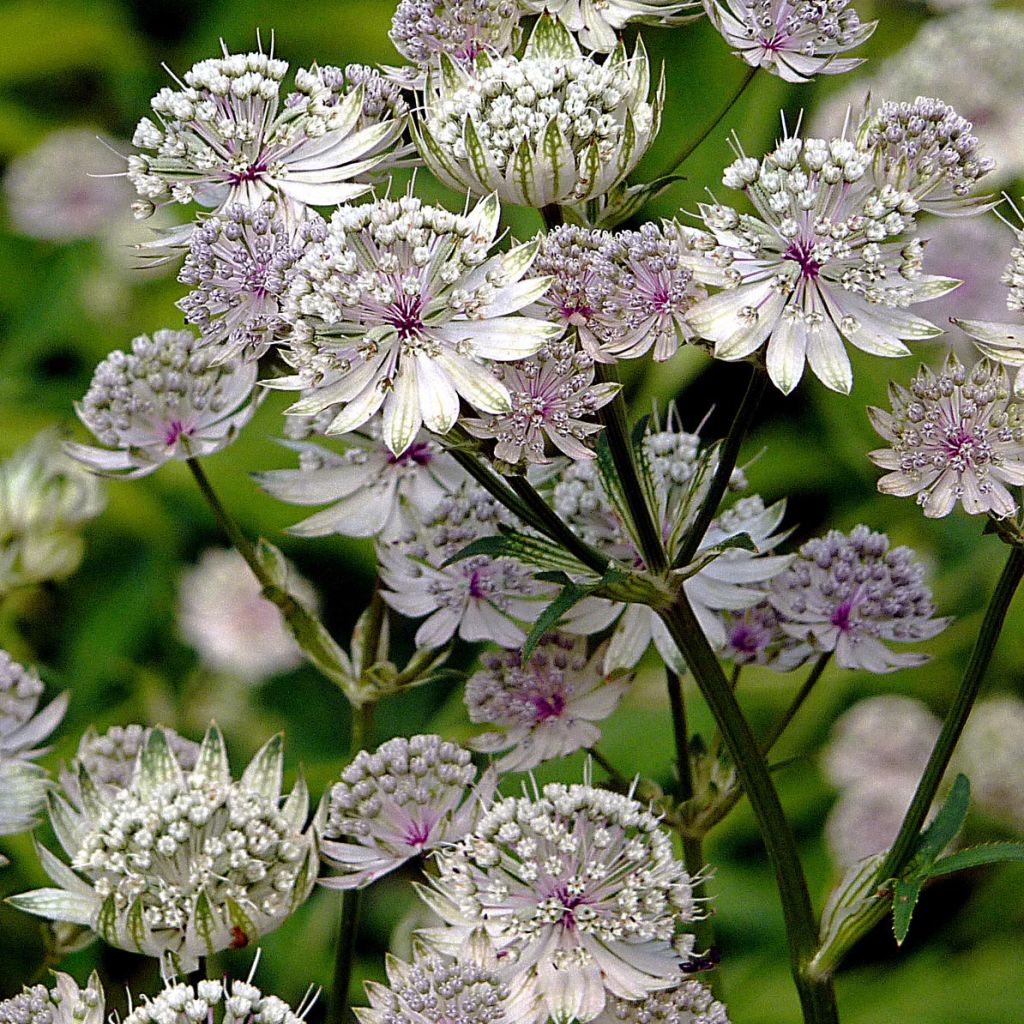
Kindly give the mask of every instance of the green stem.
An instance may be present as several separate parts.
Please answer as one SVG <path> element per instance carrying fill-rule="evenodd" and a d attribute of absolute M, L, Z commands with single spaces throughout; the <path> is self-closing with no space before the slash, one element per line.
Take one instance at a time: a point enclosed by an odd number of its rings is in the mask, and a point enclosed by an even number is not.
<path fill-rule="evenodd" d="M 831 658 L 831 652 L 825 652 L 819 656 L 801 687 L 782 716 L 775 724 L 761 744 L 762 751 L 767 755 L 792 721 L 821 677 Z"/>
<path fill-rule="evenodd" d="M 718 661 L 706 639 L 684 592 L 680 592 L 676 602 L 659 613 L 695 678 L 715 718 L 736 768 L 737 774 L 754 810 L 779 889 L 789 945 L 791 969 L 800 999 L 806 1024 L 837 1024 L 839 1015 L 830 978 L 811 977 L 807 969 L 818 947 L 817 924 L 793 833 L 787 820 L 759 744 L 741 710 Z"/>
<path fill-rule="evenodd" d="M 446 447 L 446 452 L 481 486 L 505 507 L 520 519 L 534 527 L 540 529 L 532 510 L 509 486 L 506 482 L 487 465 L 470 452 L 457 447 Z"/>
<path fill-rule="evenodd" d="M 711 483 L 693 525 L 689 530 L 674 563 L 675 567 L 684 566 L 691 562 L 718 511 L 727 490 L 741 450 L 744 438 L 752 423 L 768 383 L 768 376 L 765 370 L 759 367 L 754 367 L 746 390 L 721 449 Z"/>
<path fill-rule="evenodd" d="M 541 207 L 539 211 L 543 220 L 546 230 L 550 231 L 564 224 L 564 216 L 561 206 L 555 204 L 551 204 L 546 206 Z"/>
<path fill-rule="evenodd" d="M 1024 575 L 1024 548 L 1012 547 L 1002 573 L 990 600 L 969 662 L 952 705 L 948 711 L 912 802 L 905 816 L 896 839 L 879 871 L 878 878 L 882 881 L 898 877 L 911 859 L 922 827 L 932 805 L 957 743 L 978 695 L 980 687 L 989 666 L 1010 605 Z"/>
<path fill-rule="evenodd" d="M 680 149 L 657 177 L 663 177 L 675 172 L 710 135 L 729 113 L 744 93 L 753 80 L 757 70 L 757 67 L 748 67 L 744 76 L 737 88 L 726 103 L 693 140 L 689 141 Z"/>
<path fill-rule="evenodd" d="M 635 536 L 646 568 L 657 576 L 669 567 L 660 533 L 640 482 L 631 441 L 625 404 L 620 388 L 613 401 L 602 407 L 598 414 L 604 428 L 604 433 L 632 520 Z M 595 378 L 601 383 L 620 383 L 614 366 L 595 362 Z"/>
<path fill-rule="evenodd" d="M 628 790 L 630 786 L 630 780 L 621 772 L 616 767 L 597 747 L 588 747 L 587 752 L 597 764 L 601 766 L 618 788 Z"/>

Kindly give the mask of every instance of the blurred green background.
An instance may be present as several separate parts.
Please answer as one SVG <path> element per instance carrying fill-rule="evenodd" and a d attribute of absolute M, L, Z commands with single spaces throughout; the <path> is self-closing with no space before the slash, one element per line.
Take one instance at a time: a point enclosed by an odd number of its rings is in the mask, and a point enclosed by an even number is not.
<path fill-rule="evenodd" d="M 86 563 L 68 583 L 20 593 L 0 607 L 0 642 L 15 656 L 47 667 L 47 682 L 72 689 L 71 709 L 47 765 L 67 760 L 87 723 L 161 722 L 194 736 L 212 715 L 223 724 L 237 765 L 274 730 L 285 729 L 290 770 L 303 769 L 318 797 L 347 758 L 348 716 L 344 698 L 311 669 L 301 669 L 246 692 L 205 675 L 176 631 L 174 612 L 178 577 L 203 548 L 222 542 L 182 465 L 172 465 L 140 482 L 111 484 L 109 509 L 87 529 Z M 909 379 L 915 364 L 855 357 L 856 386 L 849 400 L 827 392 L 811 378 L 790 399 L 770 398 L 747 449 L 751 484 L 769 500 L 788 497 L 795 543 L 831 526 L 847 529 L 861 521 L 913 546 L 930 566 L 940 613 L 957 615 L 955 625 L 930 645 L 931 665 L 885 678 L 830 669 L 785 741 L 785 754 L 801 755 L 778 779 L 802 845 L 813 892 L 819 903 L 836 877 L 822 841 L 822 823 L 834 797 L 819 773 L 817 754 L 837 714 L 863 696 L 894 691 L 919 696 L 941 715 L 950 699 L 1002 557 L 999 542 L 962 514 L 927 523 L 911 503 L 876 495 L 876 472 L 864 455 L 877 443 L 862 409 L 884 402 L 888 378 Z M 388 0 L 259 2 L 182 0 L 172 5 L 139 0 L 16 0 L 0 5 L 0 163 L 28 152 L 56 128 L 79 125 L 106 137 L 122 152 L 151 95 L 166 82 L 161 62 L 180 72 L 217 50 L 221 37 L 233 51 L 251 47 L 258 28 L 292 64 L 396 61 L 386 35 L 394 5 Z M 133 270 L 123 239 L 139 236 L 124 204 L 108 238 L 59 243 L 25 237 L 10 211 L 0 212 L 0 457 L 51 423 L 73 426 L 72 401 L 85 392 L 95 362 L 139 333 L 181 324 L 174 273 Z M 1010 866 L 950 880 L 926 892 L 906 946 L 898 953 L 884 926 L 858 949 L 838 979 L 843 1020 L 852 1024 L 1014 1024 L 1024 1019 L 1024 990 L 1019 955 L 1024 936 L 1024 866 Z M 707 845 L 727 1001 L 736 1024 L 787 1024 L 798 1019 L 776 895 L 750 811 L 744 803 Z M 299 514 L 256 490 L 248 473 L 289 464 L 290 456 L 276 444 L 284 398 L 273 395 L 236 445 L 208 461 L 208 471 L 244 528 L 278 542 L 322 594 L 327 624 L 344 639 L 369 596 L 373 570 L 370 544 L 345 541 L 297 542 L 280 533 Z M 655 171 L 728 98 L 744 71 L 705 21 L 673 31 L 644 30 L 648 48 L 668 69 L 667 113 L 661 139 L 639 170 Z M 684 168 L 687 178 L 652 207 L 652 216 L 694 209 L 731 158 L 725 130 L 735 128 L 749 153 L 760 154 L 778 133 L 780 108 L 793 120 L 851 82 L 849 77 L 797 88 L 760 74 L 754 86 Z M 691 430 L 710 413 L 705 436 L 723 432 L 748 372 L 686 351 L 660 369 L 631 368 L 630 387 L 638 415 L 675 398 Z M 295 1003 L 310 984 L 329 986 L 339 894 L 319 890 L 285 927 L 265 940 L 258 983 Z M 622 768 L 669 782 L 671 731 L 656 666 L 648 665 L 622 708 L 608 723 L 603 748 Z M 380 709 L 376 739 L 434 729 L 456 738 L 470 732 L 458 689 L 418 691 Z M 379 977 L 392 929 L 414 903 L 407 879 L 394 878 L 371 890 L 361 932 L 361 976 Z M 0 997 L 10 996 L 36 973 L 44 952 L 38 922 L 0 907 Z M 153 991 L 152 963 L 96 945 L 65 962 L 79 978 L 99 963 L 114 1007 L 124 1003 L 123 986 Z M 931 14 L 920 4 L 861 1 L 858 11 L 882 22 L 864 52 L 875 61 L 899 50 Z M 989 689 L 1022 693 L 1024 607 L 1012 613 L 989 680 Z M 797 679 L 750 672 L 741 695 L 756 724 L 768 722 L 798 686 Z M 0 841 L 13 866 L 0 871 L 0 896 L 43 882 L 27 838 Z M 509 221 L 520 237 L 538 230 L 535 214 L 516 210 Z M 423 174 L 418 181 L 424 197 L 458 203 Z M 1011 245 L 994 262 L 976 268 L 980 280 L 998 277 Z M 217 967 L 244 971 L 252 954 L 217 957 Z M 578 778 L 579 758 L 540 774 Z M 970 827 L 978 837 L 1000 835 L 996 825 L 978 819 Z M 707 717 L 694 696 L 693 721 L 707 732 Z M 934 363 L 946 349 L 940 341 L 923 354 Z M 456 664 L 471 665 L 471 651 L 458 651 Z M 97 141 L 97 167 L 111 160 Z"/>

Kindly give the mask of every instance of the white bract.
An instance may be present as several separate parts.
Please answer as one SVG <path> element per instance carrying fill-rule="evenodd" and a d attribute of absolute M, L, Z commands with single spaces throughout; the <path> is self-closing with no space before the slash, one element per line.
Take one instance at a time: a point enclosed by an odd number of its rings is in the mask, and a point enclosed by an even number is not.
<path fill-rule="evenodd" d="M 591 50 L 610 52 L 615 48 L 621 31 L 627 24 L 636 23 L 665 26 L 677 25 L 699 16 L 700 0 L 519 0 L 522 7 L 529 13 L 554 15 L 572 32 L 578 35 L 583 46 Z"/>
<path fill-rule="evenodd" d="M 540 208 L 551 204 L 571 204 L 604 194 L 631 172 L 657 136 L 661 116 L 662 86 L 651 100 L 649 60 L 641 42 L 630 58 L 621 43 L 603 64 L 583 55 L 576 41 L 561 23 L 544 13 L 538 21 L 522 58 L 503 56 L 464 66 L 442 57 L 442 70 L 428 80 L 423 116 L 414 127 L 420 153 L 427 166 L 451 189 L 483 195 L 495 192 L 506 202 Z"/>
<path fill-rule="evenodd" d="M 382 409 L 383 439 L 391 452 L 400 456 L 414 441 L 422 425 L 442 435 L 452 429 L 460 413 L 459 396 L 480 412 L 499 413 L 510 410 L 510 395 L 489 367 L 488 360 L 509 361 L 530 356 L 563 333 L 559 326 L 518 315 L 547 289 L 547 280 L 523 280 L 537 251 L 535 242 L 492 255 L 500 219 L 499 201 L 491 194 L 466 215 L 458 215 L 410 197 L 339 209 L 332 217 L 326 240 L 310 246 L 297 268 L 284 310 L 294 329 L 286 355 L 297 374 L 272 381 L 273 386 L 301 390 L 305 394 L 288 412 L 300 415 L 318 414 L 329 408 L 340 408 L 326 430 L 335 435 L 359 428 Z"/>
<path fill-rule="evenodd" d="M 317 876 L 318 852 L 312 829 L 305 829 L 309 796 L 302 780 L 282 802 L 283 755 L 281 737 L 274 737 L 256 754 L 239 781 L 233 781 L 220 731 L 210 727 L 193 768 L 185 770 L 162 730 L 153 729 L 125 786 L 98 783 L 80 764 L 74 790 L 52 797 L 49 821 L 70 859 L 70 867 L 41 847 L 42 865 L 56 885 L 11 897 L 14 906 L 40 917 L 89 927 L 110 945 L 159 958 L 176 971 L 192 971 L 200 958 L 228 948 L 241 948 L 276 928 L 308 897 Z"/>
<path fill-rule="evenodd" d="M 692 307 L 687 319 L 699 335 L 714 343 L 714 356 L 728 360 L 744 360 L 766 345 L 767 370 L 774 384 L 786 395 L 798 385 L 807 362 L 826 387 L 848 394 L 852 386 L 852 370 L 843 340 L 870 354 L 891 357 L 908 354 L 907 342 L 940 336 L 942 329 L 908 311 L 910 305 L 943 295 L 959 282 L 922 273 L 924 245 L 915 235 L 919 201 L 910 193 L 886 184 L 876 185 L 868 173 L 871 157 L 848 140 L 787 138 L 762 160 L 741 155 L 724 173 L 724 185 L 744 191 L 758 213 L 756 217 L 716 203 L 700 206 L 709 233 L 708 260 L 718 274 L 724 270 L 726 289 Z"/>
<path fill-rule="evenodd" d="M 80 418 L 106 448 L 70 443 L 65 446 L 69 454 L 98 473 L 134 478 L 147 475 L 169 460 L 182 460 L 214 453 L 229 445 L 255 412 L 256 363 L 236 357 L 218 365 L 215 349 L 203 346 L 190 331 L 160 330 L 134 338 L 130 352 L 114 351 L 97 366 L 90 388 L 75 408 Z"/>

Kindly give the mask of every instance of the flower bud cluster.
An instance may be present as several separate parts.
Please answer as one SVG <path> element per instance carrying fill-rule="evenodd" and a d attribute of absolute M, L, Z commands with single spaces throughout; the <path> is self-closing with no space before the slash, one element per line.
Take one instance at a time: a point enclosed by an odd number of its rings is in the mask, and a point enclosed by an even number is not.
<path fill-rule="evenodd" d="M 504 54 L 510 49 L 522 13 L 517 0 L 401 0 L 393 17 L 389 37 L 401 55 L 424 71 L 439 69 L 442 52 L 461 62 L 471 62 L 481 53 Z"/>
<path fill-rule="evenodd" d="M 304 1013 L 296 1014 L 286 1002 L 274 995 L 265 995 L 253 983 L 236 980 L 203 980 L 194 985 L 182 983 L 168 983 L 162 992 L 152 998 L 145 997 L 124 1019 L 123 1024 L 197 1024 L 201 1022 L 215 1024 L 302 1024 Z"/>
<path fill-rule="evenodd" d="M 55 986 L 51 991 L 41 984 L 23 988 L 22 992 L 9 999 L 0 1001 L 0 1024 L 103 1024 L 105 1017 L 105 997 L 98 977 L 94 972 L 90 977 L 85 988 L 81 990 L 71 977 L 65 973 L 55 972 Z"/>
<path fill-rule="evenodd" d="M 600 1024 L 730 1024 L 727 1009 L 724 1004 L 715 999 L 711 991 L 695 979 L 689 979 L 677 987 L 652 993 L 636 1003 L 613 997 L 600 1020 Z"/>
<path fill-rule="evenodd" d="M 136 773 L 138 757 L 149 741 L 153 728 L 137 724 L 124 726 L 113 726 L 101 734 L 91 725 L 82 736 L 75 755 L 75 765 L 84 769 L 97 785 L 126 788 Z M 181 736 L 173 730 L 162 728 L 163 733 L 172 754 L 184 771 L 188 772 L 194 769 L 199 755 L 200 745 Z M 62 785 L 68 786 L 69 778 L 62 779 Z"/>

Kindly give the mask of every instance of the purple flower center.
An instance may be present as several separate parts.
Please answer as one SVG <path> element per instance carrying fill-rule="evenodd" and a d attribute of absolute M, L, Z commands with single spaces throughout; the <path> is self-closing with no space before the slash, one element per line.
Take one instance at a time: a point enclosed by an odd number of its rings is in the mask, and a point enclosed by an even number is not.
<path fill-rule="evenodd" d="M 406 466 L 413 464 L 420 466 L 428 466 L 431 462 L 433 457 L 430 442 L 416 442 L 399 455 L 387 454 L 387 464 Z"/>
<path fill-rule="evenodd" d="M 424 326 L 421 317 L 424 302 L 422 296 L 410 296 L 402 295 L 394 302 L 384 314 L 383 320 L 395 327 L 398 332 L 400 340 L 405 341 L 417 336 L 422 332 Z"/>
<path fill-rule="evenodd" d="M 841 603 L 834 611 L 831 617 L 831 624 L 835 626 L 842 632 L 849 632 L 851 625 L 850 618 L 854 606 L 854 602 L 852 598 L 848 598 Z"/>
<path fill-rule="evenodd" d="M 260 161 L 247 167 L 241 171 L 232 173 L 228 175 L 228 179 L 229 184 L 236 186 L 242 183 L 256 181 L 262 178 L 266 173 L 268 168 L 264 162 Z"/>
<path fill-rule="evenodd" d="M 486 597 L 486 592 L 483 584 L 484 582 L 479 570 L 473 570 L 469 580 L 469 593 L 472 598 L 479 599 Z"/>
<path fill-rule="evenodd" d="M 584 324 L 592 318 L 595 312 L 594 308 L 586 305 L 574 305 L 562 304 L 559 308 L 559 312 L 564 319 L 569 323 L 575 326 L 580 326 Z"/>
<path fill-rule="evenodd" d="M 410 825 L 403 837 L 404 841 L 408 846 L 413 847 L 422 848 L 429 839 L 431 830 L 430 826 L 424 823 L 417 822 Z"/>
<path fill-rule="evenodd" d="M 174 420 L 164 425 L 164 438 L 165 444 L 169 447 L 175 445 L 182 436 L 191 436 L 194 431 L 193 428 L 186 428 L 184 424 L 178 420 Z"/>
<path fill-rule="evenodd" d="M 739 624 L 733 630 L 729 639 L 730 644 L 736 651 L 747 654 L 756 654 L 764 645 L 766 641 L 765 631 L 749 627 L 745 624 Z"/>
<path fill-rule="evenodd" d="M 552 718 L 560 717 L 564 713 L 566 706 L 565 695 L 559 691 L 549 696 L 538 694 L 531 695 L 529 699 L 534 708 L 536 722 L 540 723 Z"/>
<path fill-rule="evenodd" d="M 570 894 L 565 884 L 558 884 L 552 894 L 560 903 L 564 911 L 560 922 L 562 926 L 570 930 L 575 930 L 576 924 L 574 910 L 585 901 L 583 896 Z"/>
<path fill-rule="evenodd" d="M 811 280 L 816 280 L 819 276 L 822 264 L 814 258 L 814 244 L 801 241 L 794 241 L 783 254 L 784 259 L 797 263 L 800 268 L 802 277 Z"/>
<path fill-rule="evenodd" d="M 969 465 L 974 461 L 975 449 L 978 444 L 978 438 L 960 425 L 946 436 L 943 446 L 947 457 L 950 461 L 958 461 Z"/>

